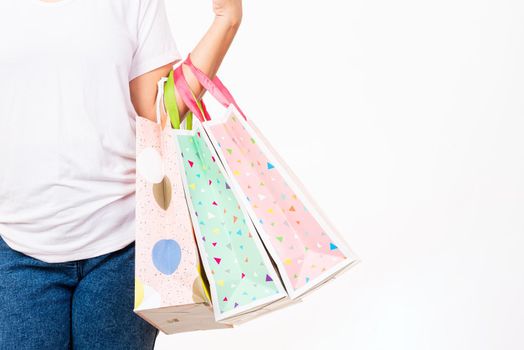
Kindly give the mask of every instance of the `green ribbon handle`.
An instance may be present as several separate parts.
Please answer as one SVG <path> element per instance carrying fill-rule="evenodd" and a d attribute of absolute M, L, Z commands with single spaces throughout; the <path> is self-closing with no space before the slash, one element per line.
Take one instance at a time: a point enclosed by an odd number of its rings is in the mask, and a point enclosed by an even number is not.
<path fill-rule="evenodd" d="M 175 87 L 173 74 L 173 70 L 171 70 L 165 85 L 164 92 L 164 99 L 167 112 L 172 124 L 174 129 L 180 129 L 180 115 L 178 107 L 176 100 L 175 91 Z M 187 115 L 186 126 L 187 130 L 192 130 L 193 124 L 193 114 L 190 110 Z M 191 93 L 199 108 L 203 115 L 204 114 L 202 106 L 199 100 L 197 100 L 192 90 Z"/>
<path fill-rule="evenodd" d="M 164 99 L 166 108 L 174 129 L 180 129 L 180 114 L 178 108 L 174 91 L 175 87 L 174 84 L 173 71 L 172 69 L 165 84 L 164 91 Z M 196 137 L 192 137 L 192 142 L 197 150 L 196 154 L 200 159 L 201 163 L 205 166 L 205 162 L 203 158 L 203 154 L 201 142 L 203 142 L 200 138 L 195 136 Z M 187 117 L 187 123 L 186 121 L 187 130 L 192 130 L 193 124 L 193 113 L 189 110 Z M 196 102 L 203 116 L 204 115 L 202 104 L 195 97 L 195 96 L 191 90 L 192 96 Z M 207 169 L 203 169 L 204 171 Z"/>

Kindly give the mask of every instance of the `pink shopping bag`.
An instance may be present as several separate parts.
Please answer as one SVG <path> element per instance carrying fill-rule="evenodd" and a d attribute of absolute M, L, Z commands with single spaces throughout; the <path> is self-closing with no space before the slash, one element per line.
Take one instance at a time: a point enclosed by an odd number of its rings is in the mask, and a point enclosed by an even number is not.
<path fill-rule="evenodd" d="M 137 157 L 136 192 L 136 246 L 135 269 L 135 303 L 134 312 L 157 328 L 168 334 L 190 331 L 231 327 L 216 322 L 206 286 L 202 277 L 200 263 L 192 225 L 181 181 L 179 152 L 168 121 L 162 129 L 160 121 L 160 109 L 165 79 L 159 80 L 157 100 L 157 123 L 139 116 L 136 120 L 136 153 Z"/>
<path fill-rule="evenodd" d="M 202 114 L 192 97 L 180 65 L 175 71 L 177 86 L 185 102 L 201 122 L 222 163 L 232 180 L 232 186 L 244 194 L 243 199 L 258 233 L 276 264 L 290 298 L 297 298 L 325 283 L 355 264 L 359 260 L 333 225 L 315 202 L 302 183 L 258 129 L 251 120 L 247 120 L 230 93 L 217 77 L 210 79 L 193 65 L 189 57 L 183 63 L 189 66 L 200 82 L 227 110 L 224 117 L 211 119 L 206 110 Z"/>

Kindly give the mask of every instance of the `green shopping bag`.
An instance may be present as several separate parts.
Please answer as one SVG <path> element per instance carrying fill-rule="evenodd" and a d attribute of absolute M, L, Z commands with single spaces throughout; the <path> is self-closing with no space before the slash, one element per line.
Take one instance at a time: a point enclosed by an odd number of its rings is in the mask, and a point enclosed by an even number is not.
<path fill-rule="evenodd" d="M 173 70 L 166 81 L 164 98 L 167 111 L 173 127 L 182 157 L 182 175 L 186 198 L 193 222 L 198 247 L 209 283 L 214 312 L 216 320 L 223 323 L 236 324 L 266 312 L 288 304 L 287 295 L 279 276 L 270 259 L 242 202 L 237 199 L 241 195 L 230 185 L 230 180 L 204 130 L 198 122 L 194 126 L 191 113 L 186 120 L 186 129 L 181 129 L 180 117 L 174 96 L 174 87 Z"/>

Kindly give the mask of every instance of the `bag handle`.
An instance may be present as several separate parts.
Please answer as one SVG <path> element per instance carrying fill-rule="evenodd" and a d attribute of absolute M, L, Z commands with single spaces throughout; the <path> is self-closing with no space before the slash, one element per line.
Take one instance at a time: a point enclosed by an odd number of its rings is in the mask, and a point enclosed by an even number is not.
<path fill-rule="evenodd" d="M 174 129 L 180 129 L 180 115 L 177 104 L 176 100 L 174 83 L 173 70 L 171 70 L 167 78 L 163 78 L 166 82 L 163 97 L 165 101 L 165 106 L 167 110 L 167 113 L 173 125 Z M 193 122 L 193 114 L 190 112 L 186 118 L 186 130 L 192 130 Z"/>
<path fill-rule="evenodd" d="M 179 126 L 174 129 L 180 129 L 179 112 L 173 85 L 175 80 L 173 78 L 175 74 L 172 69 L 168 77 L 169 78 L 163 78 L 166 82 L 165 88 L 162 92 L 166 99 L 166 107 L 168 110 L 168 114 L 171 110 L 171 115 L 175 125 Z M 198 157 L 203 164 L 205 163 L 202 157 L 202 149 L 198 140 L 194 140 L 194 144 L 198 151 L 197 154 Z M 190 111 L 186 120 L 187 130 L 192 130 L 193 123 L 192 122 L 192 116 L 193 112 Z M 199 113 L 207 113 L 204 106 L 200 104 L 196 100 L 192 100 L 197 104 Z M 200 137 L 201 135 L 200 130 L 196 133 Z M 188 87 L 185 93 L 189 93 Z M 162 88 L 160 88 L 159 93 L 161 92 Z"/>
<path fill-rule="evenodd" d="M 164 104 L 164 86 L 167 79 L 166 77 L 161 77 L 157 83 L 157 92 L 155 105 L 156 107 L 156 117 L 157 123 L 160 127 L 162 130 L 161 123 L 161 108 Z M 168 124 L 168 122 L 166 119 L 166 123 L 164 128 L 167 128 Z M 165 108 L 164 111 L 165 113 Z"/>
<path fill-rule="evenodd" d="M 195 114 L 201 122 L 212 120 L 202 100 L 198 101 L 189 86 L 184 76 L 182 69 L 182 65 L 179 65 L 173 72 L 174 83 L 182 98 L 185 103 L 193 114 Z"/>
<path fill-rule="evenodd" d="M 231 104 L 233 104 L 244 118 L 244 119 L 248 120 L 238 105 L 232 95 L 216 75 L 212 80 L 204 73 L 194 65 L 190 57 L 189 53 L 187 57 L 184 61 L 183 64 L 187 65 L 191 70 L 203 87 L 213 95 L 217 101 L 227 108 Z"/>

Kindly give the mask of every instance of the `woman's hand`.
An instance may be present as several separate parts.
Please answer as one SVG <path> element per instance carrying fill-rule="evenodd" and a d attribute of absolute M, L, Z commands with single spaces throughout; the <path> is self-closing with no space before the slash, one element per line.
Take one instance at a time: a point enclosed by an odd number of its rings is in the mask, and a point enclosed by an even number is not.
<path fill-rule="evenodd" d="M 225 20 L 229 24 L 233 26 L 237 26 L 240 24 L 242 17 L 242 0 L 213 0 L 213 9 L 215 14 L 217 18 Z"/>
<path fill-rule="evenodd" d="M 206 33 L 191 52 L 191 59 L 194 65 L 211 78 L 215 75 L 235 36 L 240 24 L 242 17 L 242 0 L 213 0 L 213 9 L 216 16 L 210 27 Z M 173 66 L 174 61 L 164 66 L 142 75 L 130 82 L 131 96 L 132 101 L 138 114 L 153 121 L 156 121 L 155 101 L 157 90 L 157 83 L 160 78 L 168 75 Z M 190 88 L 199 99 L 205 91 L 191 71 L 187 66 L 183 66 L 183 70 Z M 175 94 L 182 121 L 189 109 L 185 104 L 175 87 Z M 167 120 L 166 116 L 162 112 L 162 119 Z"/>

